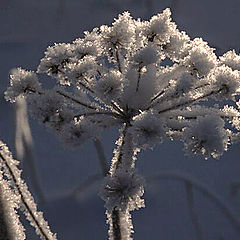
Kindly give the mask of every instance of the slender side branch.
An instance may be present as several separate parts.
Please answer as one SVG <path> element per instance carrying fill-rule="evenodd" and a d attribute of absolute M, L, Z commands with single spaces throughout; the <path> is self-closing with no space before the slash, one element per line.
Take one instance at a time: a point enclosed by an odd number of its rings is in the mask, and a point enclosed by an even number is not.
<path fill-rule="evenodd" d="M 105 111 L 98 111 L 96 112 L 88 112 L 79 114 L 74 116 L 74 118 L 80 118 L 82 116 L 87 116 L 102 115 L 109 115 L 117 118 L 121 118 L 122 116 L 117 113 Z"/>
<path fill-rule="evenodd" d="M 139 64 L 138 73 L 138 77 L 137 81 L 136 92 L 138 92 L 140 83 L 141 75 L 141 68 Z"/>
<path fill-rule="evenodd" d="M 97 110 L 97 108 L 95 106 L 89 105 L 85 103 L 80 102 L 79 100 L 73 97 L 68 95 L 65 93 L 58 90 L 55 92 L 62 96 L 78 104 L 91 109 Z"/>
<path fill-rule="evenodd" d="M 215 94 L 221 93 L 220 92 L 225 89 L 221 88 L 220 89 L 216 91 L 212 91 L 209 93 L 205 95 L 200 96 L 194 99 L 191 99 L 185 102 L 177 104 L 178 105 L 172 106 L 170 107 L 159 111 L 158 113 L 160 114 L 168 111 L 174 110 L 180 107 L 184 107 L 188 105 L 193 104 L 193 103 L 205 98 Z"/>
<path fill-rule="evenodd" d="M 104 151 L 102 144 L 100 140 L 96 138 L 96 139 L 93 140 L 94 144 L 95 147 L 98 155 L 98 157 L 102 171 L 102 175 L 105 176 L 107 175 L 108 171 L 107 162 Z"/>
<path fill-rule="evenodd" d="M 167 87 L 158 93 L 155 95 L 157 96 L 155 96 L 151 99 L 151 103 L 152 103 L 158 98 L 162 96 L 170 86 L 170 83 Z M 150 108 L 152 105 L 149 106 L 149 107 Z"/>
<path fill-rule="evenodd" d="M 149 109 L 160 103 L 161 103 L 164 99 L 165 101 L 168 96 L 164 97 L 166 98 L 163 97 L 163 99 L 159 99 L 158 101 L 154 103 L 154 101 L 163 96 L 166 92 L 166 91 L 170 86 L 170 84 L 168 84 L 168 86 L 157 94 L 156 96 L 151 99 L 151 103 L 149 107 L 146 109 Z M 192 89 L 191 88 L 189 92 L 202 88 L 209 86 L 211 85 L 209 84 L 205 83 L 207 84 L 200 85 Z M 171 99 L 178 98 L 180 97 L 178 95 L 174 96 L 176 95 L 171 95 L 170 97 Z"/>
<path fill-rule="evenodd" d="M 118 49 L 116 49 L 116 58 L 119 71 L 122 73 L 122 69 L 120 61 L 120 54 Z"/>

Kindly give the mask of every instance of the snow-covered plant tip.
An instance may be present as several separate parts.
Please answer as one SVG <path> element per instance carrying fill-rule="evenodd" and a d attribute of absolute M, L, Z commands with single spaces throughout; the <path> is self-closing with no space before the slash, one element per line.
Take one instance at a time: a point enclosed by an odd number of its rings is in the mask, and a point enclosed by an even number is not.
<path fill-rule="evenodd" d="M 110 169 L 100 193 L 106 204 L 109 227 L 109 239 L 131 239 L 133 230 L 130 212 L 144 206 L 143 196 L 144 190 L 142 177 L 135 172 L 135 162 L 137 158 L 137 153 L 142 149 L 152 148 L 165 139 L 178 140 L 183 142 L 186 153 L 201 154 L 206 158 L 219 158 L 231 143 L 240 140 L 238 132 L 240 128 L 239 113 L 240 102 L 236 100 L 240 92 L 240 56 L 233 50 L 217 58 L 213 48 L 200 38 L 190 39 L 186 33 L 178 30 L 176 24 L 172 22 L 170 9 L 166 9 L 162 13 L 152 17 L 149 21 L 134 20 L 129 13 L 125 12 L 115 19 L 111 26 L 103 26 L 96 28 L 91 32 L 85 32 L 84 38 L 77 39 L 71 43 L 60 43 L 47 48 L 45 55 L 41 60 L 36 73 L 19 68 L 13 70 L 10 76 L 10 86 L 5 93 L 6 99 L 13 103 L 18 98 L 27 98 L 31 114 L 41 123 L 52 129 L 60 139 L 71 146 L 78 147 L 91 138 L 97 138 L 104 129 L 116 126 L 120 126 L 120 133 Z M 47 74 L 56 80 L 57 86 L 52 89 L 43 89 L 38 80 L 38 74 Z M 233 106 L 228 105 L 224 106 L 227 100 L 231 101 Z"/>

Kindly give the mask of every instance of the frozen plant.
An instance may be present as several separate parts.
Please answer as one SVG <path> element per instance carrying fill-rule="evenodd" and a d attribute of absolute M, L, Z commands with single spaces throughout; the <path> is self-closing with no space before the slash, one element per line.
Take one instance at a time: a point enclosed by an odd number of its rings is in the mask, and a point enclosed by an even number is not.
<path fill-rule="evenodd" d="M 230 51 L 218 58 L 212 48 L 200 38 L 191 39 L 186 33 L 178 30 L 176 24 L 172 22 L 170 9 L 166 9 L 162 13 L 152 17 L 149 21 L 134 20 L 127 11 L 120 15 L 110 26 L 103 26 L 96 28 L 91 32 L 85 32 L 84 38 L 75 40 L 71 43 L 60 43 L 47 48 L 45 55 L 41 60 L 37 72 L 29 71 L 20 68 L 14 69 L 10 76 L 10 86 L 5 93 L 6 99 L 13 103 L 19 98 L 26 98 L 29 104 L 30 112 L 38 121 L 54 131 L 63 142 L 73 147 L 78 147 L 91 138 L 96 139 L 104 129 L 119 125 L 120 134 L 114 154 L 109 172 L 100 191 L 101 196 L 105 202 L 107 216 L 109 225 L 109 240 L 127 240 L 132 238 L 133 229 L 130 212 L 143 206 L 144 180 L 136 173 L 135 166 L 138 152 L 142 149 L 152 148 L 166 139 L 182 141 L 187 154 L 201 154 L 206 158 L 219 158 L 231 143 L 239 141 L 240 117 L 238 97 L 240 90 L 240 57 L 234 51 Z M 47 74 L 57 81 L 57 86 L 52 89 L 43 89 L 38 80 L 38 74 Z M 233 105 L 225 105 L 227 100 Z"/>

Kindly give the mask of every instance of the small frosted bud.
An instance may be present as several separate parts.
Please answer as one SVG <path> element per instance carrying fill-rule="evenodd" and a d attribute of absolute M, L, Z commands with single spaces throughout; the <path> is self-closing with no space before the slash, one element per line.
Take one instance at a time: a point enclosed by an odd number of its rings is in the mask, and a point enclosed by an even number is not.
<path fill-rule="evenodd" d="M 100 50 L 98 46 L 94 40 L 92 38 L 92 42 L 87 36 L 85 39 L 80 39 L 82 38 L 76 39 L 73 43 L 72 48 L 75 55 L 74 57 L 75 57 L 79 60 L 84 58 L 85 57 L 90 55 L 91 56 L 97 56 L 100 54 Z"/>
<path fill-rule="evenodd" d="M 171 21 L 171 14 L 170 9 L 165 9 L 163 12 L 163 13 L 153 16 L 150 20 L 145 27 L 145 28 L 143 31 L 147 38 L 149 42 L 154 42 L 162 44 L 166 44 L 169 40 L 170 36 L 176 29 L 176 25 L 172 22 Z"/>
<path fill-rule="evenodd" d="M 187 153 L 202 154 L 204 155 L 206 159 L 210 157 L 218 158 L 222 155 L 225 150 L 226 152 L 229 141 L 229 135 L 228 131 L 224 129 L 224 121 L 220 117 L 212 115 L 214 116 L 199 117 L 196 122 L 192 123 L 190 126 L 185 129 L 184 134 L 184 143 L 185 149 Z"/>
<path fill-rule="evenodd" d="M 164 51 L 172 60 L 176 61 L 180 61 L 178 60 L 187 56 L 190 44 L 190 38 L 185 32 L 181 32 L 177 31 L 171 35 L 168 43 L 162 47 Z"/>
<path fill-rule="evenodd" d="M 64 72 L 64 68 L 69 61 L 69 59 L 72 55 L 72 48 L 70 44 L 62 43 L 58 44 L 54 44 L 56 45 L 48 47 L 45 53 L 45 57 L 41 59 L 40 65 L 38 67 L 38 72 L 41 73 L 47 73 L 47 74 L 52 76 L 56 76 Z"/>
<path fill-rule="evenodd" d="M 114 70 L 110 70 L 110 72 L 106 74 L 101 78 L 94 84 L 94 89 L 95 91 L 99 96 L 100 97 L 108 101 L 109 102 L 112 100 L 119 98 L 123 89 L 123 81 L 122 74 L 118 71 Z"/>
<path fill-rule="evenodd" d="M 27 71 L 21 68 L 16 68 L 18 69 L 13 69 L 10 74 L 10 87 L 8 87 L 6 92 L 5 93 L 5 98 L 6 100 L 11 102 L 15 102 L 17 98 L 21 97 L 25 97 L 30 93 L 34 93 L 40 89 L 40 84 L 38 80 L 37 75 L 32 71 Z"/>
<path fill-rule="evenodd" d="M 135 209 L 140 209 L 138 208 L 144 207 L 144 200 L 140 198 L 144 195 L 144 179 L 140 176 L 135 173 L 130 173 L 122 169 L 117 171 L 117 173 L 113 176 L 106 176 L 104 182 L 100 191 L 101 198 L 105 201 L 105 206 L 110 212 L 115 208 L 124 212 L 127 210 L 131 211 Z"/>
<path fill-rule="evenodd" d="M 158 58 L 156 50 L 153 47 L 149 46 L 148 47 L 141 49 L 134 55 L 133 60 L 136 64 L 140 67 L 146 66 L 157 62 Z"/>
<path fill-rule="evenodd" d="M 184 59 L 184 63 L 183 64 L 189 68 L 193 75 L 195 75 L 199 77 L 202 77 L 208 75 L 212 69 L 216 66 L 217 62 L 217 58 L 212 49 L 208 46 L 206 42 L 199 38 L 196 38 L 192 43 L 192 47 L 190 51 L 188 56 Z"/>
<path fill-rule="evenodd" d="M 133 43 L 135 35 L 135 26 L 134 26 L 132 18 L 128 12 L 124 12 L 124 13 L 119 15 L 118 19 L 115 19 L 115 21 L 112 25 L 112 27 L 104 26 L 106 25 L 100 27 L 101 35 L 101 40 L 102 46 L 105 50 L 106 53 L 111 55 L 116 48 L 122 48 L 120 47 L 129 48 L 132 43 Z"/>
<path fill-rule="evenodd" d="M 218 89 L 221 89 L 220 94 L 221 97 L 230 98 L 240 90 L 240 85 L 239 72 L 237 71 L 233 71 L 230 67 L 224 66 L 219 66 L 215 71 L 215 81 L 214 83 Z"/>
<path fill-rule="evenodd" d="M 82 117 L 80 119 L 76 119 L 76 118 L 67 124 L 64 125 L 59 135 L 63 141 L 65 143 L 74 148 L 83 145 L 87 140 L 92 139 L 96 137 L 98 137 L 99 133 L 100 133 L 101 127 L 100 127 L 89 120 L 89 119 Z"/>
<path fill-rule="evenodd" d="M 78 88 L 82 88 L 81 84 L 80 84 L 82 81 L 86 83 L 84 84 L 88 84 L 91 78 L 97 71 L 97 67 L 98 67 L 94 57 L 92 56 L 86 56 L 85 58 L 80 60 L 77 62 L 75 62 L 67 64 L 65 76 L 68 78 L 69 82 L 76 84 L 76 85 Z"/>
<path fill-rule="evenodd" d="M 180 93 L 184 93 L 186 92 L 193 86 L 196 81 L 196 78 L 189 73 L 187 72 L 183 72 L 185 73 L 181 74 L 177 81 L 176 86 L 176 92 L 182 94 Z"/>
<path fill-rule="evenodd" d="M 133 141 L 136 147 L 142 148 L 144 149 L 149 148 L 153 148 L 157 143 L 161 143 L 163 139 L 164 133 L 164 128 L 163 126 L 164 122 L 157 117 L 157 115 L 150 111 L 148 112 L 146 111 L 134 118 L 133 126 L 129 129 L 133 137 Z"/>
<path fill-rule="evenodd" d="M 59 130 L 65 124 L 71 121 L 73 117 L 73 113 L 68 109 L 65 107 L 64 102 L 65 98 L 61 96 L 53 91 L 47 91 L 45 92 L 39 96 L 32 96 L 29 100 L 29 109 L 32 116 L 37 119 L 40 123 L 45 124 L 49 127 L 56 129 L 54 130 Z"/>
<path fill-rule="evenodd" d="M 221 62 L 222 63 L 231 68 L 234 70 L 236 70 L 240 71 L 240 56 L 236 54 L 235 50 L 231 50 L 231 51 L 226 52 L 224 55 L 219 57 L 219 58 Z"/>

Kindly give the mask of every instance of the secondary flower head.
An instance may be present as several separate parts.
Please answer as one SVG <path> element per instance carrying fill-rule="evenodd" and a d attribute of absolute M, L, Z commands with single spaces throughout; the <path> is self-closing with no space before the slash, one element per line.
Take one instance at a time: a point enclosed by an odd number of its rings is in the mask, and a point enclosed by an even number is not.
<path fill-rule="evenodd" d="M 10 86 L 5 93 L 5 99 L 11 102 L 15 102 L 17 98 L 21 97 L 25 97 L 30 93 L 31 93 L 38 91 L 41 87 L 39 86 L 41 86 L 35 73 L 31 71 L 27 71 L 21 68 L 16 68 L 18 69 L 13 69 L 10 74 Z"/>
<path fill-rule="evenodd" d="M 144 192 L 144 187 L 143 189 L 144 182 L 143 178 L 138 175 L 134 173 L 129 174 L 129 173 L 123 170 L 119 170 L 115 176 L 109 176 L 105 178 L 104 182 L 100 191 L 100 195 L 106 203 L 105 207 L 110 211 L 116 208 L 124 212 L 127 210 L 131 211 L 135 209 L 140 209 L 138 208 L 144 207 L 144 202 L 141 198 Z"/>

